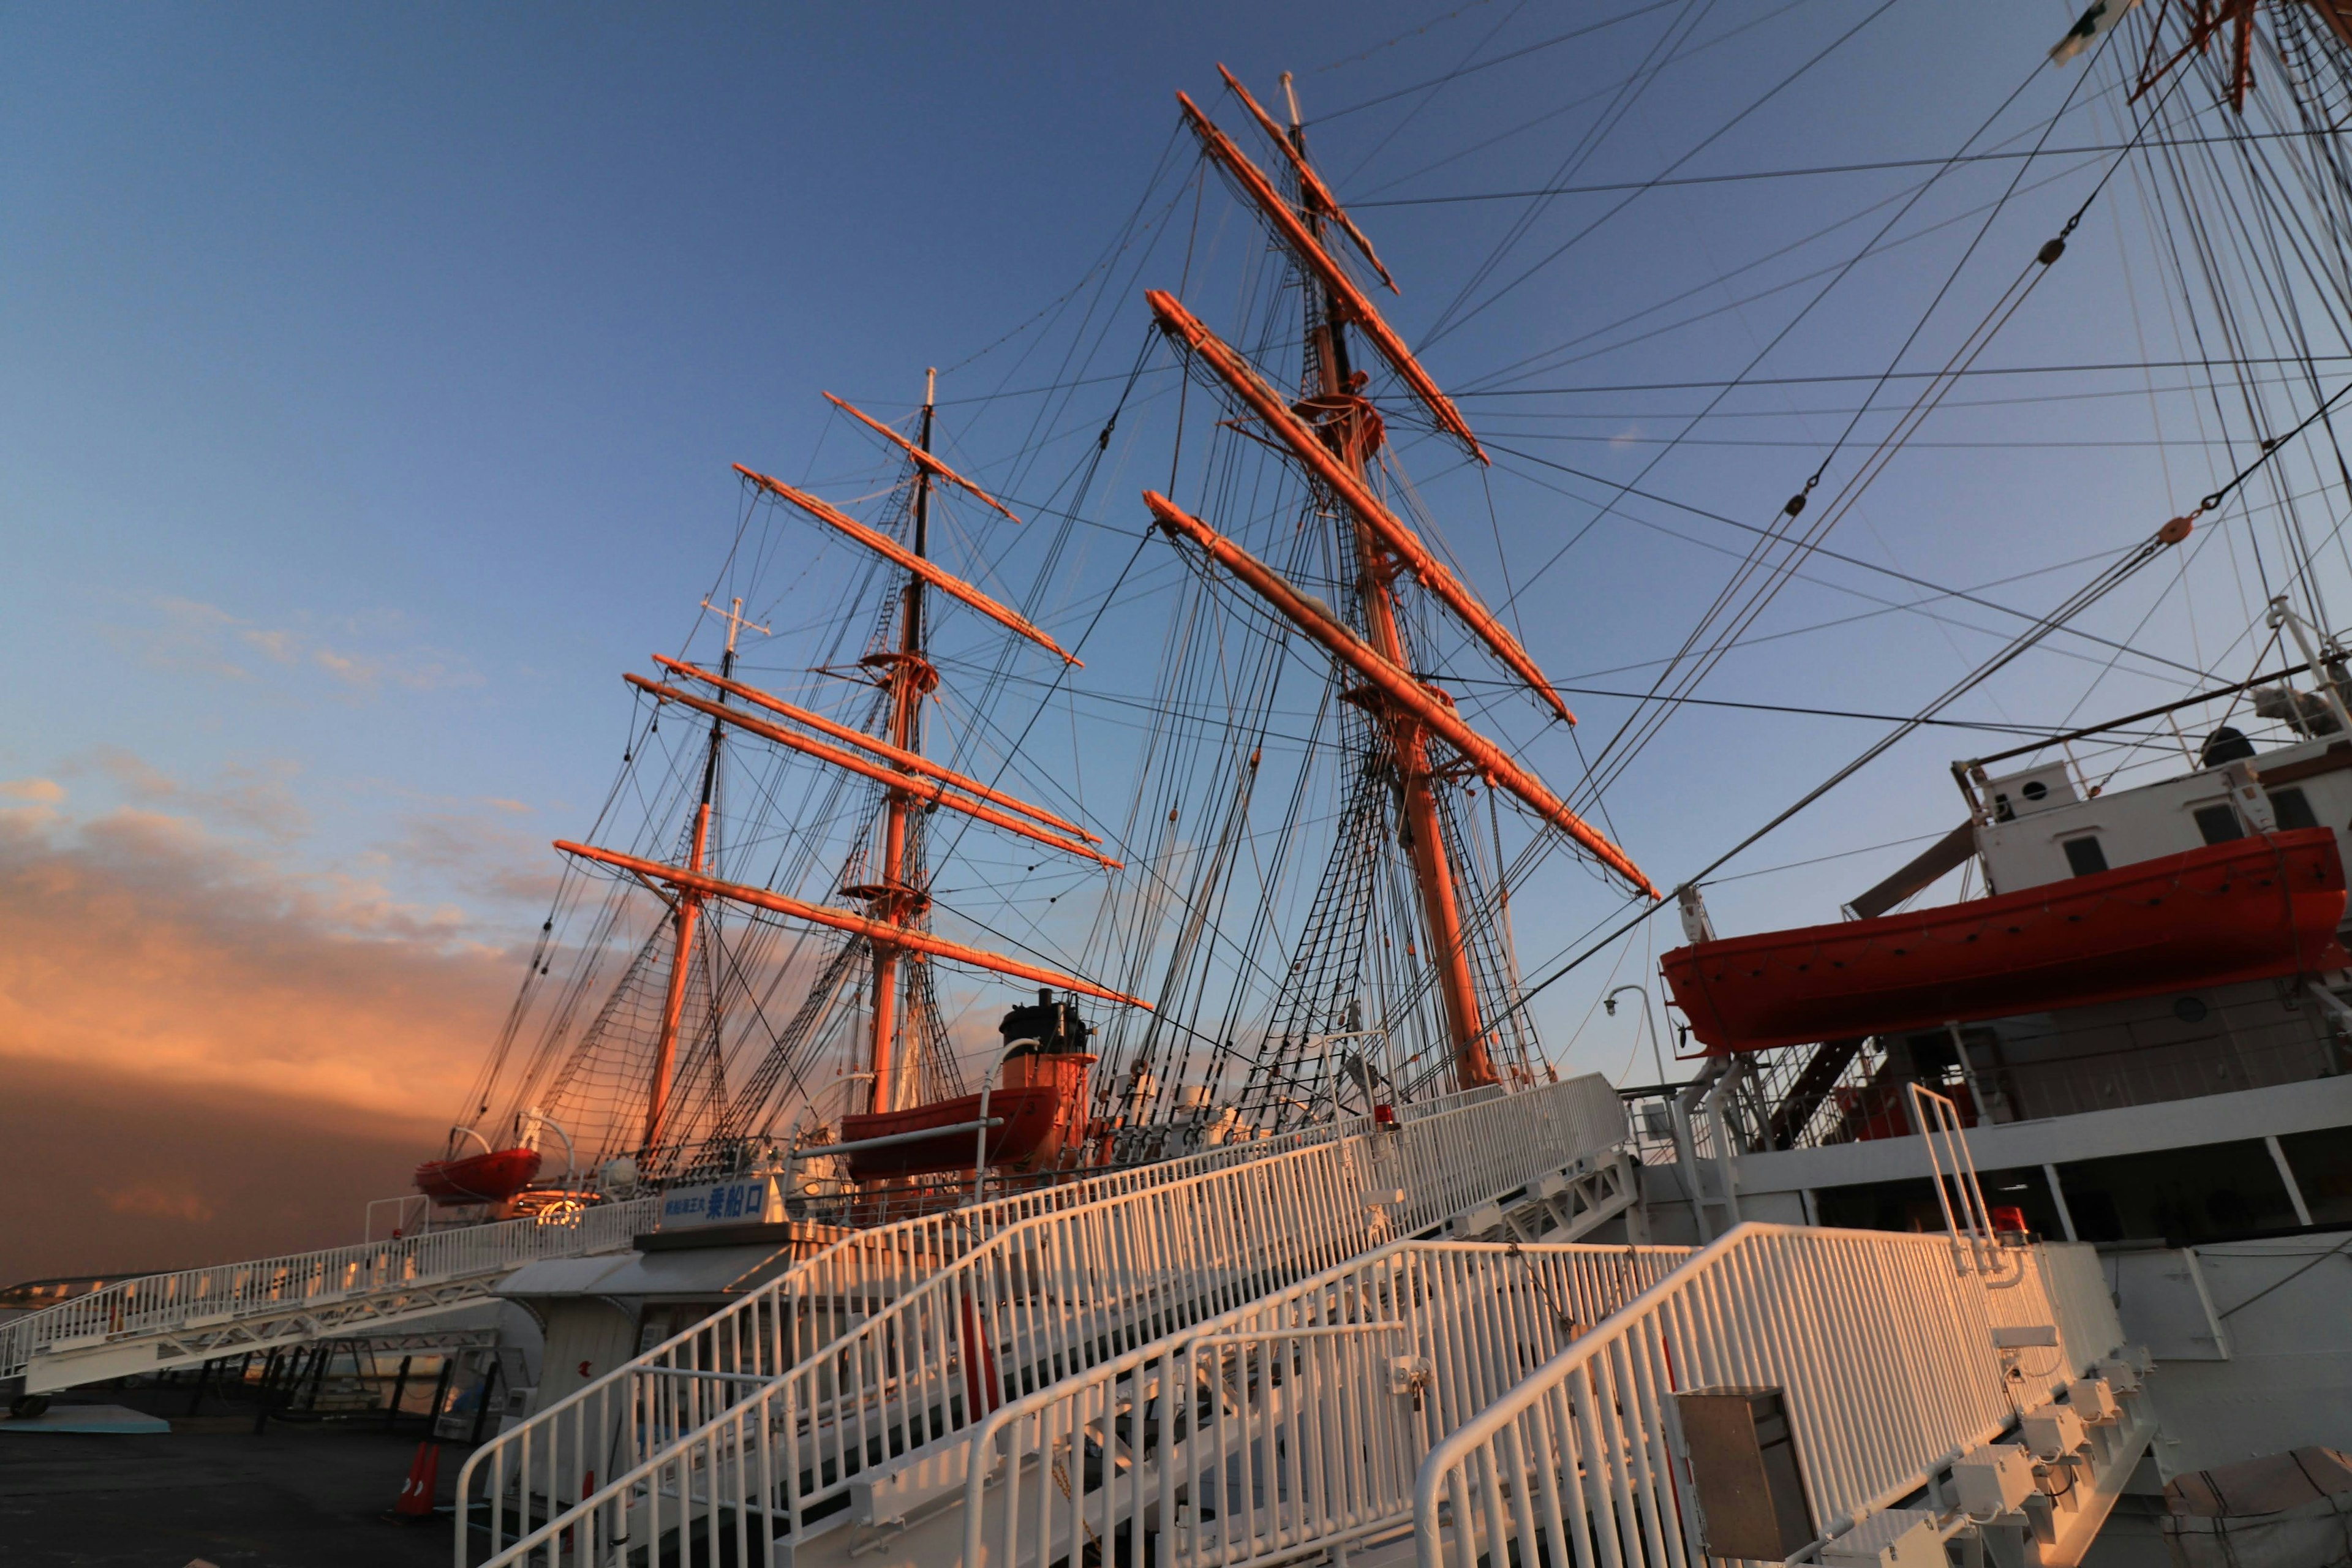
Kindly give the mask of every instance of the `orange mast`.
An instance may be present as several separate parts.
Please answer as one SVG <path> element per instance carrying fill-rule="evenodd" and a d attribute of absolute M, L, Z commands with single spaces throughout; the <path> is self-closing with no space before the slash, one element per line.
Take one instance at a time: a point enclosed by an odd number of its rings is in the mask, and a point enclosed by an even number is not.
<path fill-rule="evenodd" d="M 674 942 L 672 961 L 650 1085 L 642 1142 L 648 1153 L 659 1146 L 674 1083 L 677 1041 L 695 936 L 700 917 L 701 897 L 682 889 L 673 910 Z M 698 875 L 704 870 L 721 743 L 721 724 L 714 717 L 690 845 L 688 870 Z M 739 631 L 749 623 L 740 614 L 742 601 L 738 597 L 725 615 L 729 628 L 722 668 L 731 672 Z"/>
<path fill-rule="evenodd" d="M 1220 62 L 1218 68 L 1223 79 L 1288 162 L 1312 210 L 1338 224 L 1392 293 L 1402 292 L 1378 257 L 1371 243 L 1342 208 L 1333 192 L 1307 161 L 1304 155 L 1237 78 Z M 1281 79 L 1287 90 L 1291 77 L 1286 71 Z"/>
<path fill-rule="evenodd" d="M 1574 721 L 1530 657 L 1373 492 L 1365 473 L 1384 436 L 1379 414 L 1359 392 L 1366 377 L 1349 366 L 1346 327 L 1352 321 L 1446 429 L 1484 462 L 1486 457 L 1457 411 L 1321 244 L 1319 224 L 1337 203 L 1307 164 L 1294 97 L 1286 152 L 1300 175 L 1302 201 L 1297 211 L 1185 94 L 1177 94 L 1185 116 L 1205 150 L 1258 208 L 1322 296 L 1308 322 L 1313 395 L 1295 406 L 1276 394 L 1247 363 L 1163 290 L 1146 295 L 1162 327 L 1203 360 L 1352 515 L 1360 598 L 1369 636 L 1360 640 L 1248 553 L 1153 491 L 1145 498 L 1165 530 L 1192 539 L 1367 680 L 1368 704 L 1385 722 L 1398 776 L 1403 830 L 1451 1043 L 1456 1084 L 1465 1089 L 1498 1082 L 1474 982 L 1452 860 L 1443 837 L 1430 738 L 1442 737 L 1496 784 L 1522 798 L 1653 899 L 1657 893 L 1622 851 L 1578 818 L 1537 780 L 1458 719 L 1447 700 L 1415 679 L 1392 593 L 1394 577 L 1408 570 L 1565 719 Z"/>
<path fill-rule="evenodd" d="M 985 490 L 940 460 L 925 447 L 909 441 L 897 431 L 829 392 L 822 394 L 829 402 L 895 444 L 927 474 L 960 487 L 1016 524 L 1022 520 Z M 930 405 L 928 401 L 924 408 L 927 430 Z"/>
<path fill-rule="evenodd" d="M 677 702 L 774 742 L 820 759 L 847 771 L 885 784 L 925 805 L 940 805 L 1040 843 L 1093 860 L 1110 868 L 1121 868 L 1123 863 L 1108 858 L 1091 847 L 1062 837 L 947 788 L 944 782 L 917 791 L 906 775 L 843 749 L 727 708 L 721 704 L 631 673 L 624 679 L 662 701 Z"/>
<path fill-rule="evenodd" d="M 1181 90 L 1176 95 L 1191 125 L 1206 152 L 1232 175 L 1308 272 L 1323 285 L 1333 318 L 1359 325 L 1373 346 L 1442 426 L 1483 464 L 1490 460 L 1457 408 L 1324 247 L 1309 226 L 1316 218 L 1301 219 L 1264 174 Z"/>
<path fill-rule="evenodd" d="M 720 899 L 797 919 L 914 952 L 963 963 L 1004 975 L 1118 1004 L 1150 1008 L 1150 1004 L 1073 975 L 957 943 L 896 923 L 866 919 L 833 907 L 808 903 L 765 889 L 729 882 L 667 864 L 572 841 L 558 840 L 553 845 L 561 852 L 621 869 L 644 879 L 677 888 L 682 902 L 688 895 L 698 900 Z"/>
<path fill-rule="evenodd" d="M 881 743 L 733 683 L 724 668 L 718 688 L 852 742 L 886 760 L 887 766 L 642 678 L 627 678 L 666 700 L 678 701 L 845 769 L 887 784 L 878 880 L 843 891 L 866 900 L 870 917 L 862 919 L 785 900 L 761 904 L 867 936 L 872 952 L 871 1111 L 895 1110 L 902 1089 L 898 1054 L 903 953 L 938 952 L 1106 997 L 1115 994 L 932 938 L 919 928 L 929 900 L 908 878 L 909 810 L 940 804 L 1055 847 L 1117 868 L 1097 850 L 983 803 L 991 797 L 1033 817 L 1036 811 L 921 759 L 921 708 L 939 678 L 924 653 L 924 589 L 934 586 L 1073 664 L 1080 663 L 1030 621 L 936 565 L 927 557 L 930 504 L 935 479 L 962 487 L 1013 521 L 1020 521 L 994 499 L 931 455 L 937 372 L 929 372 L 918 441 L 912 442 L 829 393 L 828 400 L 891 440 L 915 463 L 912 549 L 865 526 L 817 498 L 738 464 L 743 477 L 905 569 L 898 647 L 862 661 L 883 671 L 882 683 L 889 697 L 888 741 Z M 707 681 L 712 677 L 667 659 L 664 664 Z M 1091 838 L 1073 826 L 1048 819 L 1081 838 Z M 969 786 L 971 795 L 950 793 L 950 784 Z"/>
<path fill-rule="evenodd" d="M 767 491 L 796 506 L 922 579 L 1074 665 L 1083 664 L 1026 619 L 923 557 L 854 520 L 817 498 L 737 463 L 736 471 Z M 919 502 L 927 498 L 929 471 L 925 469 L 919 491 Z"/>
<path fill-rule="evenodd" d="M 1407 710 L 1413 719 L 1468 760 L 1489 783 L 1521 800 L 1551 825 L 1564 832 L 1637 890 L 1654 899 L 1662 896 L 1622 849 L 1577 816 L 1538 778 L 1459 718 L 1450 700 L 1383 657 L 1344 625 L 1329 617 L 1273 568 L 1155 491 L 1145 491 L 1144 500 L 1165 531 L 1191 540 L 1306 634 L 1352 668 L 1389 702 Z"/>
<path fill-rule="evenodd" d="M 1573 724 L 1574 717 L 1526 650 L 1477 598 L 1370 489 L 1361 471 L 1363 460 L 1379 443 L 1378 416 L 1362 397 L 1336 384 L 1312 405 L 1323 428 L 1312 428 L 1265 383 L 1244 357 L 1221 340 L 1169 293 L 1148 289 L 1146 300 L 1164 327 L 1201 357 L 1258 416 L 1262 423 L 1339 497 L 1374 535 L 1382 551 L 1411 573 L 1565 721 Z M 1358 449 L 1335 452 L 1329 436 L 1359 437 Z M 1318 340 L 1339 330 L 1335 318 L 1318 329 Z"/>
<path fill-rule="evenodd" d="M 783 701 L 754 687 L 718 676 L 691 664 L 656 654 L 654 662 L 680 675 L 698 680 L 824 734 L 887 759 L 908 770 L 933 778 L 1090 843 L 1101 843 L 1100 837 L 1065 818 L 947 768 L 918 753 L 902 751 L 850 726 L 839 724 L 824 716 Z"/>
<path fill-rule="evenodd" d="M 937 683 L 936 671 L 922 656 L 923 572 L 911 569 L 904 592 L 899 653 L 887 666 L 891 701 L 890 741 L 901 752 L 919 751 L 921 700 Z M 870 1111 L 879 1114 L 896 1108 L 896 1044 L 901 939 L 878 937 L 873 941 L 873 1025 Z M 868 906 L 877 921 L 902 930 L 918 921 L 929 900 L 905 883 L 905 862 L 908 792 L 894 787 L 886 796 L 882 875 L 878 884 L 868 891 Z M 913 562 L 922 562 L 927 554 L 931 469 L 919 462 L 912 511 L 914 533 Z M 935 370 L 929 370 L 920 422 L 920 448 L 927 452 L 930 444 L 935 405 Z"/>

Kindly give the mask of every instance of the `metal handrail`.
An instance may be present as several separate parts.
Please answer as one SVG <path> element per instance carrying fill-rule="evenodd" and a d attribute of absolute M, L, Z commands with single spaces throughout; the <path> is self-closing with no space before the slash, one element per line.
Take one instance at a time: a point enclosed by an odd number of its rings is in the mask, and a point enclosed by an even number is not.
<path fill-rule="evenodd" d="M 98 1343 L 110 1343 L 359 1298 L 504 1272 L 536 1259 L 618 1250 L 657 1222 L 658 1200 L 646 1199 L 538 1217 L 447 1229 L 415 1237 L 130 1279 L 0 1325 L 0 1377 L 24 1375 L 35 1355 Z"/>
<path fill-rule="evenodd" d="M 2123 1341 L 2112 1301 L 2084 1287 L 2086 1247 L 2057 1243 L 2016 1250 L 2018 1279 L 2006 1282 L 1952 1268 L 1947 1237 L 1830 1230 L 1748 1223 L 1708 1247 L 1433 1447 L 1414 1487 L 1414 1531 L 1419 1568 L 1528 1557 L 1546 1540 L 1554 1554 L 1637 1568 L 1701 1562 L 1705 1547 L 1687 1484 L 1677 1480 L 1682 1450 L 1676 1393 L 1712 1387 L 1771 1387 L 1782 1394 L 1815 1528 L 1832 1536 L 1916 1490 L 1951 1459 L 1999 1436 L 2022 1403 L 2047 1396 Z M 2058 1348 L 2040 1357 L 1996 1348 L 1995 1329 L 2052 1326 Z"/>
<path fill-rule="evenodd" d="M 1432 1444 L 1507 1391 L 1590 1323 L 1604 1319 L 1691 1257 L 1689 1248 L 1402 1242 L 1000 1408 L 972 1434 L 962 1490 L 962 1563 L 1021 1565 L 1067 1558 L 1075 1537 L 1102 1542 L 1156 1517 L 1158 1562 L 1236 1564 L 1296 1555 L 1310 1542 L 1328 1550 L 1409 1521 L 1417 1464 Z M 1087 1485 L 1042 1484 L 1088 1444 L 1096 1450 Z M 1279 1453 L 1279 1483 L 1237 1470 L 1262 1470 Z"/>
<path fill-rule="evenodd" d="M 577 1498 L 583 1476 L 600 1468 L 613 1472 L 617 1432 L 628 1426 L 637 1401 L 633 1377 L 650 1369 L 717 1365 L 777 1376 L 833 1337 L 835 1325 L 951 1262 L 992 1234 L 1040 1215 L 1063 1211 L 1360 1132 L 1369 1122 L 1349 1121 L 1307 1128 L 1269 1139 L 1226 1144 L 1193 1155 L 1017 1193 L 977 1205 L 920 1214 L 855 1232 L 798 1264 L 775 1279 L 539 1410 L 495 1436 L 469 1459 L 461 1485 L 482 1465 L 494 1467 L 521 1490 L 552 1498 Z M 1398 1109 L 1399 1121 L 1410 1123 L 1503 1097 L 1503 1089 L 1486 1087 Z M 762 1315 L 784 1321 L 777 1303 L 799 1303 L 780 1335 L 761 1331 Z"/>
<path fill-rule="evenodd" d="M 1204 1170 L 1191 1161 L 1103 1181 L 1114 1192 L 1056 1213 L 1054 1190 L 853 1237 L 475 1452 L 460 1474 L 460 1496 L 488 1500 L 494 1564 L 520 1562 L 584 1517 L 609 1540 L 632 1508 L 657 1496 L 726 1493 L 710 1505 L 805 1520 L 808 1508 L 846 1491 L 877 1444 L 892 1454 L 950 1444 L 1004 1397 L 1039 1377 L 1049 1383 L 1174 1328 L 1228 1310 L 1491 1198 L 1624 1138 L 1623 1110 L 1605 1080 L 1591 1077 L 1507 1096 L 1471 1095 L 1382 1129 L 1369 1119 L 1345 1123 L 1310 1142 L 1244 1145 L 1254 1158 Z M 740 1401 L 723 1398 L 708 1384 L 668 1374 L 706 1366 L 773 1374 L 770 1384 Z M 715 1470 L 702 1468 L 714 1432 L 743 1447 Z M 542 1523 L 508 1542 L 502 1521 L 509 1505 Z M 460 1527 L 457 1560 L 467 1562 L 467 1536 Z"/>

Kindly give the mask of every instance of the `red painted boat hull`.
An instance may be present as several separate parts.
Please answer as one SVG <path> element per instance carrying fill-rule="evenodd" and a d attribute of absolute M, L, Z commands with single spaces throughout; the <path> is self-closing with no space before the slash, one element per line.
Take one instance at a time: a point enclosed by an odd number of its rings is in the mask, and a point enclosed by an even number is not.
<path fill-rule="evenodd" d="M 505 1202 L 522 1190 L 536 1176 L 541 1162 L 539 1151 L 527 1148 L 511 1148 L 454 1160 L 426 1162 L 415 1170 L 415 1186 L 438 1205 Z"/>
<path fill-rule="evenodd" d="M 1085 1114 L 1087 1069 L 1094 1056 L 1020 1056 L 1004 1062 L 1005 1081 L 993 1088 L 988 1097 L 987 1116 L 1004 1124 L 987 1132 L 987 1163 L 1001 1166 L 1031 1164 L 1055 1156 L 1066 1143 L 1076 1142 L 1075 1125 Z M 968 1129 L 880 1149 L 856 1151 L 846 1156 L 852 1176 L 862 1179 L 972 1168 L 980 1134 Z M 981 1119 L 981 1096 L 977 1093 L 889 1112 L 847 1115 L 842 1119 L 840 1142 L 846 1142 L 969 1123 Z"/>
<path fill-rule="evenodd" d="M 1714 1055 L 1935 1027 L 1944 1023 L 2014 1016 L 2340 968 L 2352 962 L 2335 936 L 2346 907 L 2346 879 L 2332 829 L 2318 827 L 2252 837 L 2033 889 L 1941 908 L 1696 944 L 1666 953 L 1661 966 L 1696 1037 Z"/>

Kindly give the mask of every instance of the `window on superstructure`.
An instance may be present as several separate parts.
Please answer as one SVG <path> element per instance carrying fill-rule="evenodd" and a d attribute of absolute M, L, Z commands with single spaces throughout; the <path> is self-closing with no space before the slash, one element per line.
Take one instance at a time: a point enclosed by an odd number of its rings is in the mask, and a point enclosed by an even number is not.
<path fill-rule="evenodd" d="M 2058 1165 L 2060 1184 L 2081 1240 L 2097 1242 L 2160 1238 L 2172 1246 L 2198 1245 L 2293 1229 L 2298 1223 L 2276 1165 L 2262 1141 L 2251 1141 L 2160 1150 Z"/>
<path fill-rule="evenodd" d="M 2225 801 L 2196 808 L 2192 814 L 2204 843 L 2210 846 L 2234 840 L 2244 837 L 2243 828 L 2233 807 Z"/>
<path fill-rule="evenodd" d="M 2316 827 L 2319 824 L 2304 791 L 2299 786 L 2267 791 L 2279 829 L 2285 830 Z"/>
<path fill-rule="evenodd" d="M 2337 1127 L 2280 1135 L 2280 1143 L 2315 1225 L 2352 1223 L 2352 1128 Z"/>
<path fill-rule="evenodd" d="M 2073 874 L 2078 877 L 2104 872 L 2109 868 L 2102 846 L 2096 837 L 2088 836 L 2063 841 L 2062 845 Z"/>
<path fill-rule="evenodd" d="M 1812 1197 L 1819 1224 L 1832 1228 L 1938 1232 L 1946 1226 L 1933 1183 L 1926 1177 L 1815 1189 Z M 1988 1206 L 2021 1209 L 2030 1230 L 2051 1238 L 2063 1238 L 2064 1229 L 2042 1168 L 2034 1166 L 1982 1171 L 1978 1174 Z"/>

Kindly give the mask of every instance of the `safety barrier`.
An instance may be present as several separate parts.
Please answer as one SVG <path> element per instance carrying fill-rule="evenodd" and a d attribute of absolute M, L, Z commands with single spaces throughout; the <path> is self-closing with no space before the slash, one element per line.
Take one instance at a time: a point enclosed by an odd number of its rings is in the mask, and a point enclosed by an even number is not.
<path fill-rule="evenodd" d="M 415 1300 L 420 1310 L 446 1303 L 431 1299 L 435 1287 L 489 1280 L 533 1260 L 623 1249 L 656 1223 L 658 1199 L 585 1207 L 572 1214 L 452 1228 L 404 1238 L 130 1279 L 0 1325 L 0 1377 L 26 1376 L 37 1389 L 60 1387 L 87 1377 L 110 1377 L 176 1360 L 226 1344 L 258 1342 L 249 1332 L 255 1323 L 362 1306 L 388 1296 Z"/>
<path fill-rule="evenodd" d="M 1417 1466 L 1431 1444 L 1490 1405 L 1580 1332 L 1643 1292 L 1692 1254 L 1686 1248 L 1403 1242 L 997 1410 L 973 1436 L 959 1514 L 940 1521 L 961 1531 L 963 1563 L 1017 1568 L 1093 1556 L 1126 1561 L 1234 1565 L 1339 1550 L 1410 1520 Z M 826 1558 L 947 1562 L 945 1530 L 921 1540 L 846 1539 Z M 919 1498 L 893 1498 L 900 1519 L 920 1508 Z M 1140 1555 L 1131 1544 L 1140 1531 L 1158 1536 Z M 861 1523 L 887 1531 L 893 1521 L 885 1515 Z"/>
<path fill-rule="evenodd" d="M 855 1236 L 479 1449 L 460 1475 L 461 1496 L 485 1500 L 492 1565 L 522 1561 L 581 1524 L 593 1532 L 630 1531 L 630 1510 L 750 1509 L 785 1526 L 845 1506 L 855 1479 L 887 1458 L 953 1440 L 994 1407 L 1174 1331 L 1250 1301 L 1622 1142 L 1622 1106 L 1604 1080 L 1596 1078 L 1428 1107 L 1391 1126 L 1352 1121 L 1308 1143 L 1244 1145 L 1249 1157 L 1179 1162 L 1089 1184 L 1093 1200 L 1054 1211 L 1060 1189 Z M 457 1561 L 469 1560 L 467 1524 L 460 1519 Z"/>
<path fill-rule="evenodd" d="M 1995 1271 L 1958 1263 L 1949 1237 L 1805 1229 L 1749 1223 L 1720 1239 L 1436 1445 L 1421 1466 L 1414 1501 L 1415 1551 L 1421 1568 L 1508 1562 L 1686 1567 L 1706 1555 L 1688 1483 L 1678 1480 L 1679 1394 L 1717 1387 L 1780 1390 L 1811 1516 L 1823 1538 L 1922 1489 L 1942 1466 L 2000 1434 L 2023 1405 L 2041 1402 L 2122 1340 L 2112 1305 L 2084 1289 L 2085 1247 L 2007 1248 Z"/>

